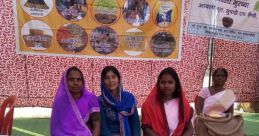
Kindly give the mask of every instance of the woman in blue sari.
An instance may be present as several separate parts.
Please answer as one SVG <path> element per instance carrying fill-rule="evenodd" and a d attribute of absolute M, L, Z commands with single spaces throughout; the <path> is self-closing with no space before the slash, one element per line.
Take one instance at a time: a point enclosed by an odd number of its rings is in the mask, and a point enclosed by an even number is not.
<path fill-rule="evenodd" d="M 136 106 L 136 101 L 133 95 L 130 93 L 124 90 L 122 86 L 121 77 L 119 71 L 113 66 L 107 66 L 102 70 L 101 75 L 101 96 L 99 96 L 100 111 L 101 117 L 101 135 L 104 136 L 140 136 L 140 123 L 138 114 Z"/>

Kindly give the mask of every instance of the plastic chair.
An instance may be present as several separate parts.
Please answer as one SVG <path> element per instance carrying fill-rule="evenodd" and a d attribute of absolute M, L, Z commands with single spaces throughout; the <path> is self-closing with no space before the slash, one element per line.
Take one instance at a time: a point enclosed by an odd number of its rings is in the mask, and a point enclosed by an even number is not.
<path fill-rule="evenodd" d="M 1 106 L 0 113 L 0 135 L 12 135 L 12 129 L 13 119 L 14 105 L 15 105 L 17 100 L 17 96 L 11 96 L 4 100 L 4 101 Z M 5 114 L 7 106 L 9 108 L 8 112 Z"/>

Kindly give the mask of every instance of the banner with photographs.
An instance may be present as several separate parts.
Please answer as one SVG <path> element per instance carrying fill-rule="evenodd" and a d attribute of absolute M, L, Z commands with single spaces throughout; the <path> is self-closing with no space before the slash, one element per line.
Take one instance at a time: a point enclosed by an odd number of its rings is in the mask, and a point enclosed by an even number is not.
<path fill-rule="evenodd" d="M 154 60 L 152 59 L 180 60 L 182 26 L 181 22 L 182 20 L 181 13 L 183 4 L 181 0 L 13 0 L 14 4 L 16 33 L 17 52 L 24 54 L 33 54 L 59 56 L 93 57 L 102 58 L 141 59 Z"/>
<path fill-rule="evenodd" d="M 249 0 L 251 1 L 245 0 L 192 0 L 191 2 L 189 18 L 187 29 L 188 33 L 202 35 L 207 36 L 224 39 L 239 41 L 253 43 L 259 43 L 259 16 L 258 18 L 259 10 L 259 0 Z"/>

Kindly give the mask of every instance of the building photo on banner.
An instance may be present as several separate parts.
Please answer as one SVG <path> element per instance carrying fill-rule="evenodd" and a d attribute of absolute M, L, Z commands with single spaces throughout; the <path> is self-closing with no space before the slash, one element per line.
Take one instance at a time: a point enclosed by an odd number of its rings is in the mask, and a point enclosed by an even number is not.
<path fill-rule="evenodd" d="M 150 0 L 131 0 L 127 1 L 121 0 L 94 0 L 80 1 L 72 3 L 68 1 L 60 0 L 50 0 L 46 1 L 42 0 L 14 0 L 14 4 L 16 33 L 16 43 L 17 53 L 24 54 L 36 54 L 54 56 L 72 56 L 96 58 L 100 58 L 104 57 L 111 58 L 145 60 L 180 60 L 181 55 L 182 11 L 182 0 L 173 1 L 169 0 L 156 1 Z"/>

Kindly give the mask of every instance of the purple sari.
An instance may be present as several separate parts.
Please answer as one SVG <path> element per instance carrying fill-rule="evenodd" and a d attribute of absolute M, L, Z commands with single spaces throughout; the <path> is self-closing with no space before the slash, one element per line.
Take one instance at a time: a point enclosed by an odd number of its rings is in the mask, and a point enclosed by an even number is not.
<path fill-rule="evenodd" d="M 98 98 L 93 94 L 88 91 L 85 87 L 85 83 L 83 84 L 82 91 L 82 95 L 79 99 L 75 100 L 70 93 L 66 82 L 66 76 L 67 70 L 63 75 L 53 103 L 52 111 L 50 123 L 50 135 L 53 136 L 69 136 L 73 135 L 80 136 L 90 136 L 91 132 L 89 128 L 87 127 L 86 123 L 89 119 L 91 113 L 95 112 L 99 112 L 100 110 L 98 102 Z"/>

